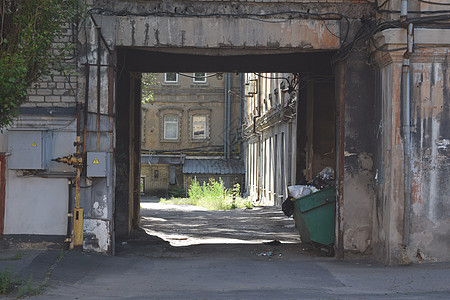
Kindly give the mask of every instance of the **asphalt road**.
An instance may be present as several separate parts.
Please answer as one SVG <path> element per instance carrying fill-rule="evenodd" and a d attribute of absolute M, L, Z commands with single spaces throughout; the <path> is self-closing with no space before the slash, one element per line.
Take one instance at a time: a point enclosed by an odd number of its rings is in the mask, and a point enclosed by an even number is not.
<path fill-rule="evenodd" d="M 399 267 L 388 267 L 363 256 L 354 256 L 342 261 L 322 256 L 320 252 L 300 243 L 292 219 L 286 218 L 277 209 L 263 208 L 225 212 L 209 212 L 195 207 L 162 206 L 153 202 L 143 202 L 142 217 L 142 230 L 136 232 L 127 240 L 118 242 L 115 256 L 72 251 L 63 253 L 56 250 L 25 250 L 22 259 L 17 261 L 0 261 L 0 270 L 6 266 L 16 268 L 15 272 L 26 278 L 32 275 L 35 283 L 46 282 L 46 287 L 41 294 L 31 299 L 238 299 L 450 299 L 450 263 L 428 263 Z M 278 245 L 266 244 L 274 240 L 281 241 Z"/>

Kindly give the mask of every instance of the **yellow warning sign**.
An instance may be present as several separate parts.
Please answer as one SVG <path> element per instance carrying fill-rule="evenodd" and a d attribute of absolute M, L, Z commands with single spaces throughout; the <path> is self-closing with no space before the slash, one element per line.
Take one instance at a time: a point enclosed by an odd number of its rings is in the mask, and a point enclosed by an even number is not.
<path fill-rule="evenodd" d="M 33 142 L 32 147 L 37 147 L 37 146 L 36 142 Z"/>
<path fill-rule="evenodd" d="M 93 162 L 93 164 L 99 164 L 99 161 L 96 157 Z"/>

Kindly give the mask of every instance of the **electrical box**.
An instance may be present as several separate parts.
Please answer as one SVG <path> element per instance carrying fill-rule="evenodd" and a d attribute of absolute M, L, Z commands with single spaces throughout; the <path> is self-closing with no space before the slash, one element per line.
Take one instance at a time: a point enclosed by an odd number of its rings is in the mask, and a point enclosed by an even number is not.
<path fill-rule="evenodd" d="M 87 163 L 87 177 L 106 177 L 107 173 L 108 153 L 104 152 L 87 152 L 87 157 L 86 155 Z"/>
<path fill-rule="evenodd" d="M 8 169 L 45 169 L 44 158 L 44 135 L 43 131 L 10 130 L 8 133 L 8 147 L 11 155 L 8 158 Z"/>

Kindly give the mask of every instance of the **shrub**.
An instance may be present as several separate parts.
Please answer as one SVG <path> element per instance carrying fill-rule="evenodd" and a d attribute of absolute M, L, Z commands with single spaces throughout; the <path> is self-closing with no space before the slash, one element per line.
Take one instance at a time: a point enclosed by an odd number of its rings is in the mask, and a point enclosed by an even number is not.
<path fill-rule="evenodd" d="M 240 197 L 240 185 L 236 184 L 232 190 L 227 189 L 221 179 L 217 181 L 214 179 L 210 179 L 208 183 L 201 184 L 194 178 L 188 191 L 188 198 L 179 198 L 173 197 L 168 200 L 165 199 L 160 201 L 161 203 L 182 204 L 198 205 L 210 210 L 226 210 L 236 208 L 253 208 L 253 204 L 251 200 L 245 200 Z"/>
<path fill-rule="evenodd" d="M 170 197 L 171 196 L 177 198 L 185 197 L 186 193 L 184 188 L 174 187 L 169 190 Z"/>

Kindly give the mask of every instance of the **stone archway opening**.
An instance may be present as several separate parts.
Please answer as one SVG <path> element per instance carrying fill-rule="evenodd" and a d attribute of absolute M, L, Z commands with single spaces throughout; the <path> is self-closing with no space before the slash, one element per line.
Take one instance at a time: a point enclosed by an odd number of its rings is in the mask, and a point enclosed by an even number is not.
<path fill-rule="evenodd" d="M 288 132 L 283 132 L 283 139 L 295 134 L 295 144 L 290 145 L 283 143 L 281 134 L 275 139 L 266 139 L 266 150 L 278 143 L 283 152 L 294 151 L 296 155 L 296 162 L 284 162 L 282 164 L 295 163 L 293 181 L 284 184 L 301 184 L 311 179 L 311 175 L 324 166 L 330 165 L 335 168 L 335 100 L 334 94 L 335 86 L 331 62 L 334 52 L 330 51 L 300 52 L 289 52 L 269 49 L 258 51 L 211 49 L 151 49 L 124 47 L 117 49 L 116 55 L 117 59 L 116 104 L 117 118 L 116 131 L 117 135 L 115 156 L 116 170 L 115 209 L 114 231 L 116 241 L 124 240 L 138 230 L 141 221 L 140 180 L 141 146 L 141 74 L 147 72 L 157 73 L 170 72 L 210 72 L 233 73 L 262 72 L 299 73 L 308 78 L 299 86 L 297 106 L 298 114 L 294 127 Z M 268 168 L 277 167 L 272 164 Z"/>

